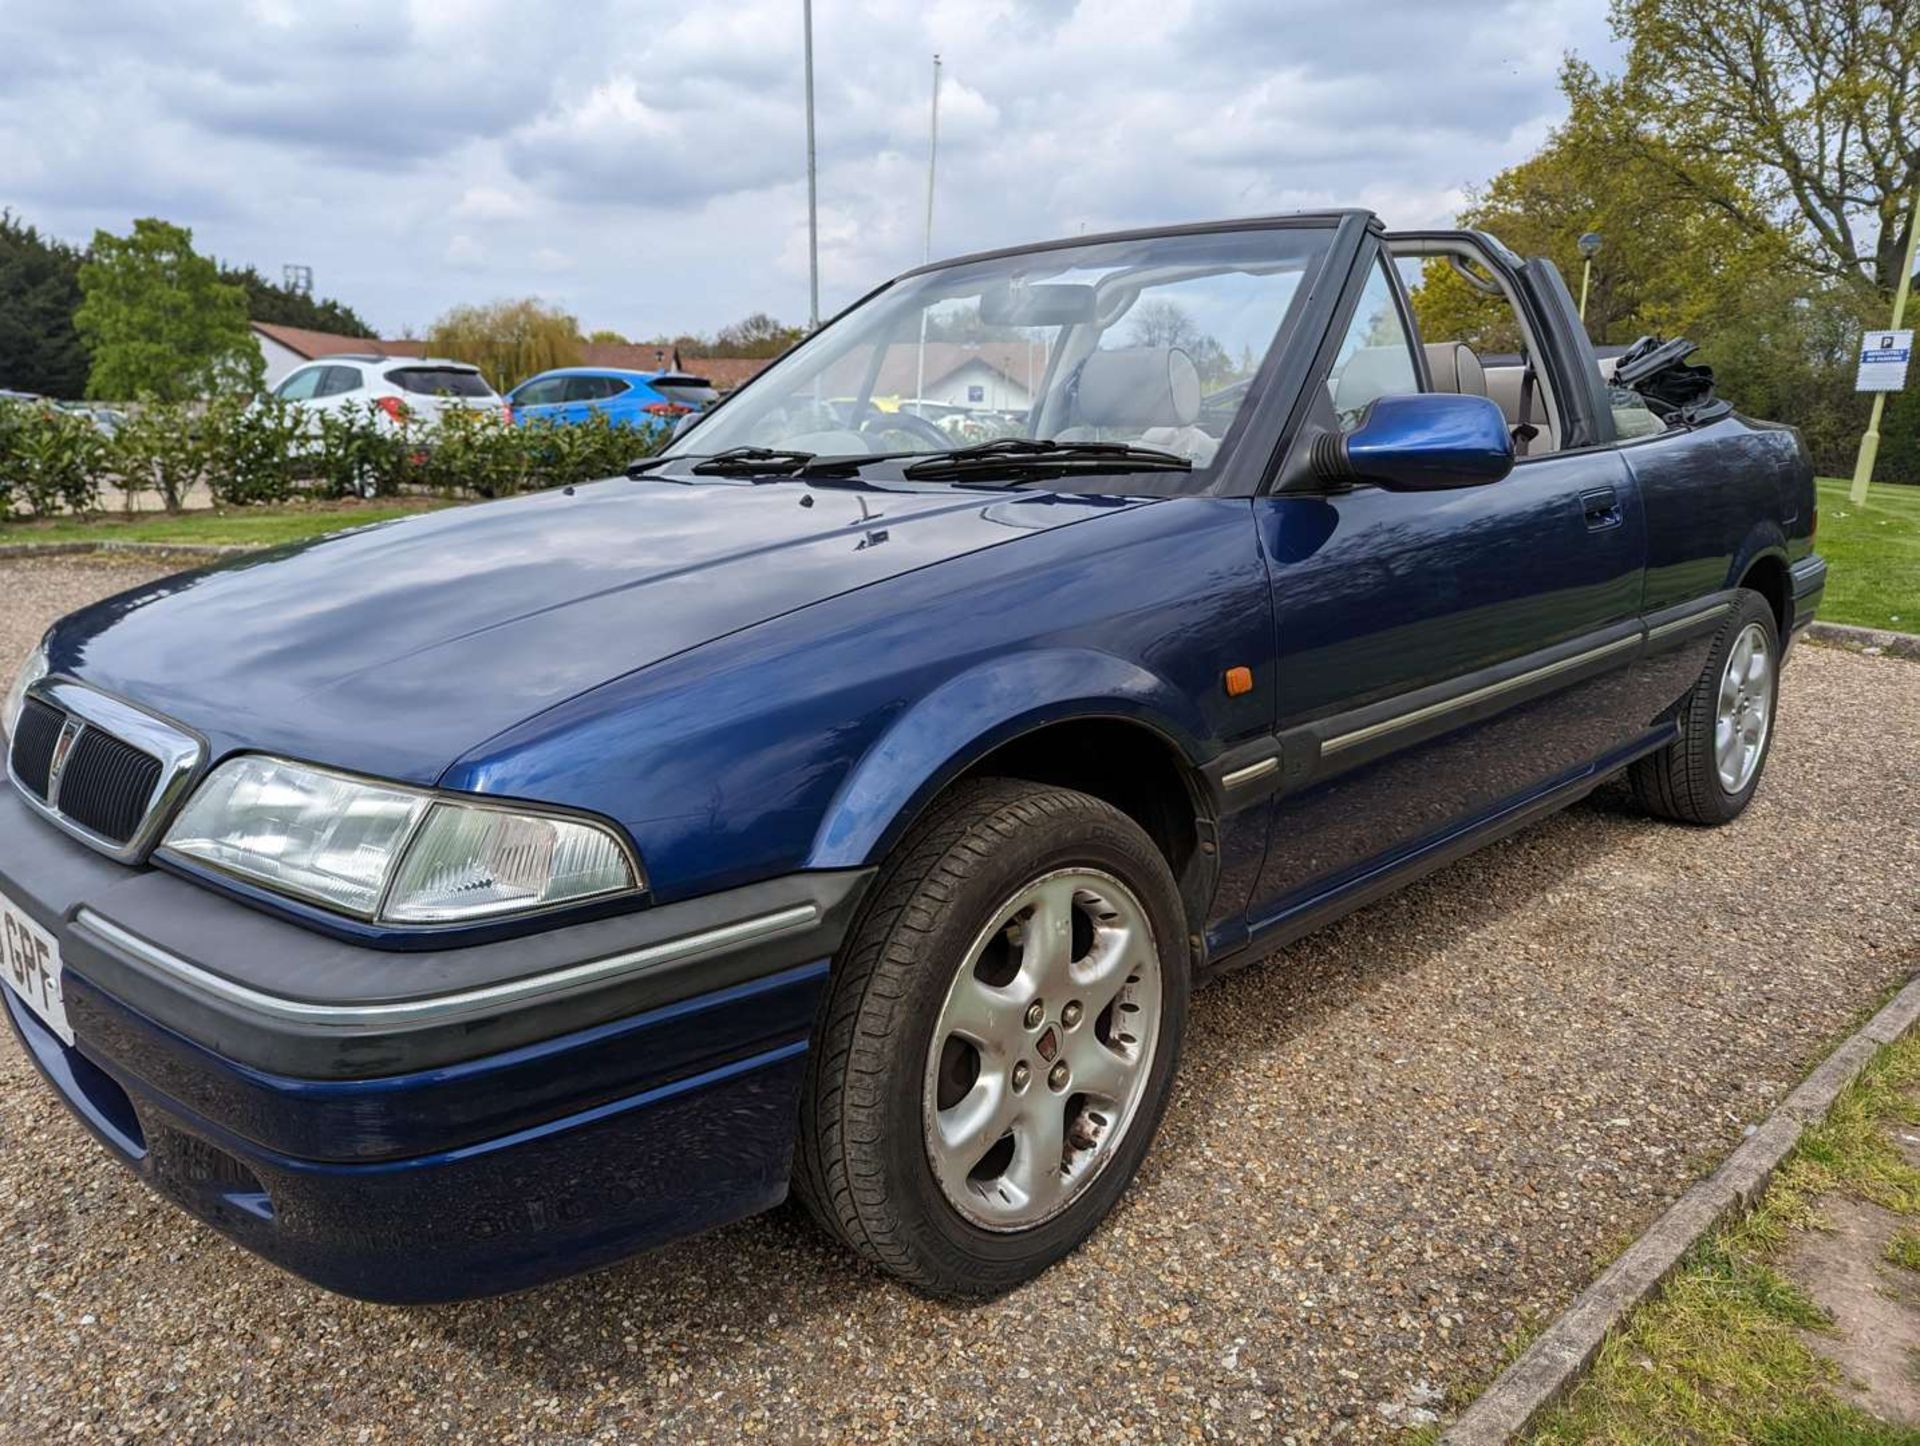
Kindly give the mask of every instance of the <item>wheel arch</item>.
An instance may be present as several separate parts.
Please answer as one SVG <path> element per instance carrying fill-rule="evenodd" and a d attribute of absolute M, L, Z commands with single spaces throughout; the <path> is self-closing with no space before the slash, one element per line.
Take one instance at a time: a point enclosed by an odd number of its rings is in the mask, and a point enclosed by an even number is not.
<path fill-rule="evenodd" d="M 1759 593 L 1768 604 L 1776 624 L 1776 636 L 1784 642 L 1791 628 L 1792 588 L 1791 576 L 1784 546 L 1767 548 L 1751 558 L 1740 575 L 1737 586 Z"/>
<path fill-rule="evenodd" d="M 880 861 L 940 796 L 967 778 L 1001 775 L 1077 789 L 1107 801 L 1141 825 L 1168 859 L 1191 917 L 1205 917 L 1217 857 L 1212 816 L 1195 761 L 1207 725 L 1190 698 L 1135 663 L 1091 650 L 1042 650 L 994 660 L 955 676 L 907 708 L 869 749 L 842 784 L 813 839 L 808 868 L 861 867 Z"/>

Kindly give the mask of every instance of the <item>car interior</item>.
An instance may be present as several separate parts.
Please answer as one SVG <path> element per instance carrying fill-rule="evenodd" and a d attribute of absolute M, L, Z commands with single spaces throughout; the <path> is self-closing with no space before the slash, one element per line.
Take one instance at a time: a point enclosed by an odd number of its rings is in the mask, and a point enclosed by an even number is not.
<path fill-rule="evenodd" d="M 1520 362 L 1487 366 L 1466 342 L 1454 340 L 1425 340 L 1423 345 L 1433 391 L 1489 397 L 1499 406 L 1514 437 L 1517 456 L 1538 456 L 1559 450 L 1558 404 L 1546 373 L 1531 368 L 1529 359 L 1537 350 L 1525 313 L 1501 276 L 1478 265 L 1476 255 L 1465 245 L 1434 241 L 1394 244 L 1392 256 L 1397 261 L 1444 257 L 1473 290 L 1506 303 L 1523 344 Z"/>

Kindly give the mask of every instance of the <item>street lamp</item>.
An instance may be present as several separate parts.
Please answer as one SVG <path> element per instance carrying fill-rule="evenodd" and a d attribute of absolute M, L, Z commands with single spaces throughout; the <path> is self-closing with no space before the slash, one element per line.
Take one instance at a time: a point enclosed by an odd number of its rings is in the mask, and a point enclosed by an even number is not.
<path fill-rule="evenodd" d="M 1578 237 L 1577 248 L 1584 260 L 1582 284 L 1579 306 L 1579 318 L 1584 326 L 1593 259 L 1602 250 L 1603 240 L 1598 232 L 1587 232 Z"/>

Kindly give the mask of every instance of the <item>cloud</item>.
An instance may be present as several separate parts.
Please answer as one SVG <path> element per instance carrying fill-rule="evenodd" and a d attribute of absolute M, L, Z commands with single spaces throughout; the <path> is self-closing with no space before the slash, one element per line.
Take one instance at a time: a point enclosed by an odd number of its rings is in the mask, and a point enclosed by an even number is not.
<path fill-rule="evenodd" d="M 806 314 L 807 256 L 799 5 L 777 0 L 678 9 L 580 0 L 553 18 L 519 0 L 336 0 L 328 6 L 176 0 L 166 6 L 120 3 L 0 6 L 0 198 L 29 219 L 76 241 L 152 213 L 192 226 L 202 247 L 271 272 L 287 260 L 313 265 L 318 290 L 346 299 L 382 329 L 421 328 L 457 301 L 553 291 L 586 324 L 637 334 L 716 327 L 756 309 L 797 320 Z M 1599 0 L 1377 0 L 1362 12 L 1343 0 L 851 0 L 815 7 L 822 307 L 830 312 L 923 255 L 929 66 L 935 50 L 945 59 L 934 253 L 946 254 L 1078 231 L 1335 204 L 1370 204 L 1397 225 L 1444 222 L 1469 189 L 1528 152 L 1562 111 L 1554 79 L 1566 49 L 1606 62 L 1611 44 Z"/>

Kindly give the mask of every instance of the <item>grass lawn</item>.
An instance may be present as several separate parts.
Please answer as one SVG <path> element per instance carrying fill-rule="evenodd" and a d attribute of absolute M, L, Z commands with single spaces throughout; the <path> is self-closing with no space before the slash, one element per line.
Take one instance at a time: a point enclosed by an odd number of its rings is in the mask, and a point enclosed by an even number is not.
<path fill-rule="evenodd" d="M 0 544 L 82 541 L 121 541 L 151 543 L 270 545 L 302 540 L 335 531 L 404 516 L 448 505 L 439 499 L 387 499 L 369 503 L 341 502 L 289 506 L 201 510 L 169 515 L 163 513 L 137 514 L 131 519 L 109 514 L 91 522 L 65 518 L 0 524 Z"/>
<path fill-rule="evenodd" d="M 1920 633 L 1920 486 L 1874 484 L 1865 505 L 1857 507 L 1848 501 L 1849 482 L 1839 479 L 1818 480 L 1819 524 L 1815 547 L 1830 563 L 1830 574 L 1819 617 L 1828 621 Z"/>
<path fill-rule="evenodd" d="M 1820 1332 L 1830 1325 L 1819 1307 L 1777 1268 L 1798 1232 L 1818 1227 L 1821 1198 L 1851 1197 L 1920 1221 L 1920 1173 L 1902 1158 L 1889 1128 L 1920 1124 L 1920 1036 L 1911 1035 L 1882 1051 L 1818 1126 L 1806 1132 L 1753 1213 L 1703 1239 L 1655 1299 L 1635 1312 L 1603 1348 L 1592 1371 L 1564 1403 L 1534 1429 L 1534 1443 L 1740 1442 L 1779 1446 L 1912 1446 L 1920 1434 L 1885 1425 L 1844 1402 L 1833 1391 L 1838 1369 L 1808 1347 L 1802 1332 Z M 1906 1259 L 1912 1237 L 1903 1232 L 1887 1255 L 1894 1264 L 1911 1269 L 1920 1258 Z"/>

